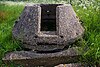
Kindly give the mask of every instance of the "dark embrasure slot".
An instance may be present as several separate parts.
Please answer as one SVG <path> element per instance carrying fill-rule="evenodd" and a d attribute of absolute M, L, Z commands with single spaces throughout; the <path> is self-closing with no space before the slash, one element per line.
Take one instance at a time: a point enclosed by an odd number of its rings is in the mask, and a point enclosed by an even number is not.
<path fill-rule="evenodd" d="M 58 5 L 52 4 L 48 4 L 50 5 L 41 5 L 41 27 L 40 31 L 56 31 L 56 7 L 59 5 L 57 4 Z"/>
<path fill-rule="evenodd" d="M 44 19 L 46 20 L 42 20 L 41 27 L 41 31 L 56 31 L 56 22 L 55 24 L 56 20 L 54 19 Z"/>

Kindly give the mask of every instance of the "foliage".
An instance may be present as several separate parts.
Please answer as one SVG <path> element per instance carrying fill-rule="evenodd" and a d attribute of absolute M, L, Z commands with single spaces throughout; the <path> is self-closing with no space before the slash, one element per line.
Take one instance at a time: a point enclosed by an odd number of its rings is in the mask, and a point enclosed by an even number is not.
<path fill-rule="evenodd" d="M 83 45 L 82 50 L 84 53 L 82 61 L 83 61 L 83 60 L 92 65 L 98 63 L 100 63 L 100 41 L 99 43 L 100 39 L 100 27 L 99 29 L 100 25 L 100 3 L 97 1 L 91 3 L 89 2 L 87 3 L 86 1 L 85 5 L 83 2 L 83 4 L 81 3 L 80 5 L 78 2 L 79 6 L 78 6 L 74 4 L 74 7 L 78 16 L 79 16 L 80 20 L 84 26 L 85 30 L 85 33 L 83 39 Z"/>
<path fill-rule="evenodd" d="M 20 44 L 17 40 L 16 42 L 12 36 L 12 30 L 14 23 L 15 20 L 17 19 L 21 12 L 23 8 L 23 6 L 8 6 L 4 4 L 0 4 L 0 60 L 6 52 L 12 51 L 16 51 L 16 49 L 21 49 L 19 45 Z"/>

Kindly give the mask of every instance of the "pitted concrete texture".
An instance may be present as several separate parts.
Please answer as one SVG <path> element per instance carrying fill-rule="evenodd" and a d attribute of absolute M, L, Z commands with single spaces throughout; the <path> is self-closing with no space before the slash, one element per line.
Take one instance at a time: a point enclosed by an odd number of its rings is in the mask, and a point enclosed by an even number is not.
<path fill-rule="evenodd" d="M 13 35 L 15 39 L 20 40 L 23 44 L 24 47 L 27 48 L 40 51 L 49 51 L 58 49 L 62 49 L 66 46 L 69 46 L 69 43 L 73 43 L 74 42 L 79 38 L 81 37 L 84 31 L 84 30 L 79 21 L 71 5 L 69 4 L 37 4 L 29 5 L 31 4 L 27 5 L 26 5 L 20 17 L 16 22 L 13 29 Z"/>
<path fill-rule="evenodd" d="M 15 62 L 14 63 L 23 65 L 25 67 L 30 67 L 41 66 L 48 67 L 52 67 L 56 65 L 60 64 L 64 63 L 62 64 L 67 63 L 73 63 L 78 61 L 81 54 L 80 55 L 78 51 L 77 53 L 78 48 L 72 47 L 74 48 L 70 48 L 66 50 L 58 52 L 52 53 L 37 53 L 33 51 L 18 51 L 7 53 L 3 59 L 3 60 L 6 64 L 10 64 L 11 61 Z"/>
<path fill-rule="evenodd" d="M 60 64 L 56 66 L 53 67 L 89 67 L 88 64 L 84 63 L 72 63 L 68 64 Z"/>

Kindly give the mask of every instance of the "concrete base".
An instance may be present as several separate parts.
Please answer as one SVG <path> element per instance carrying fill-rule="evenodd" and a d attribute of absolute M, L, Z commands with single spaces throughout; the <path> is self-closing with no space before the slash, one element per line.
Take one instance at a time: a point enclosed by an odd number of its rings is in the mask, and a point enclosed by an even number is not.
<path fill-rule="evenodd" d="M 60 64 L 56 66 L 53 67 L 91 67 L 87 65 L 89 64 L 83 63 L 72 63 L 70 64 Z"/>
<path fill-rule="evenodd" d="M 78 51 L 78 48 L 74 47 L 72 48 L 68 48 L 67 50 L 59 51 L 61 52 L 49 53 L 37 53 L 34 51 L 16 51 L 8 53 L 7 53 L 3 59 L 4 62 L 9 65 L 11 60 L 12 61 L 14 62 L 14 63 L 23 65 L 25 67 L 29 67 L 40 66 L 49 67 L 47 66 L 51 67 L 59 64 L 74 63 L 78 62 L 80 56 L 81 56 Z"/>

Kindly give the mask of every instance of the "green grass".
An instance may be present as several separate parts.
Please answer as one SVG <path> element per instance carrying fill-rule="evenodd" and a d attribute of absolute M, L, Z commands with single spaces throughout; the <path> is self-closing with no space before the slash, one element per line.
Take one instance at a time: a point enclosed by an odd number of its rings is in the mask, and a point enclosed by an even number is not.
<path fill-rule="evenodd" d="M 15 51 L 17 49 L 21 49 L 19 45 L 19 42 L 14 40 L 12 36 L 12 29 L 14 25 L 14 21 L 18 18 L 20 14 L 23 9 L 23 6 L 17 6 L 19 5 L 15 6 L 10 6 L 2 4 L 0 4 L 0 59 L 3 57 L 4 53 L 11 51 Z"/>
<path fill-rule="evenodd" d="M 85 33 L 83 39 L 82 50 L 84 53 L 82 61 L 84 60 L 86 62 L 90 64 L 93 64 L 100 63 L 100 6 L 99 8 L 100 4 L 95 3 L 92 5 L 87 7 L 87 9 L 83 9 L 82 7 L 77 6 L 75 7 L 74 5 L 74 7 L 76 11 L 78 16 L 82 22 L 82 25 L 84 25 L 85 31 Z M 94 7 L 95 5 L 95 9 Z"/>
<path fill-rule="evenodd" d="M 80 19 L 81 22 L 85 29 L 85 33 L 81 42 L 82 47 L 81 49 L 84 54 L 82 58 L 81 59 L 81 60 L 86 62 L 90 64 L 93 64 L 100 63 L 100 5 L 99 0 L 94 1 L 96 2 L 92 2 L 94 3 L 89 5 L 85 4 L 85 6 L 83 0 L 82 2 L 83 6 L 80 6 L 81 3 L 72 2 L 73 7 L 77 14 Z M 10 5 L 0 4 L 0 60 L 1 64 L 4 64 L 1 61 L 3 60 L 1 60 L 5 53 L 6 53 L 10 51 L 12 51 L 21 50 L 20 43 L 14 39 L 13 40 L 12 33 L 12 29 L 14 25 L 14 21 L 19 17 L 24 7 L 25 6 L 19 5 Z M 34 1 L 36 0 L 33 1 L 36 3 L 57 3 L 61 2 L 58 0 L 54 0 L 56 1 L 51 0 L 47 2 L 46 1 L 46 0 L 41 1 L 39 0 Z M 66 4 L 66 0 L 64 1 Z M 86 6 L 86 8 L 83 7 Z"/>

